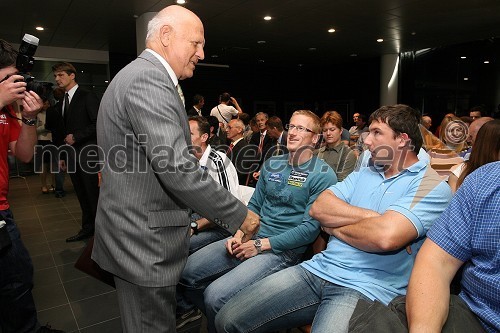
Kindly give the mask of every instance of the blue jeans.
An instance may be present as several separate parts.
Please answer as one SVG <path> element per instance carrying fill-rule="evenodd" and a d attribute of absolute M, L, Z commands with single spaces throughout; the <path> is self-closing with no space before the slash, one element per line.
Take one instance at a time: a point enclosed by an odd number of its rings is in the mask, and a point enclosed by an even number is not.
<path fill-rule="evenodd" d="M 267 276 L 273 273 L 294 265 L 300 262 L 302 255 L 289 250 L 276 254 L 270 251 L 255 256 L 243 261 L 229 255 L 225 247 L 226 239 L 210 244 L 189 256 L 186 266 L 181 277 L 180 283 L 184 290 L 184 295 L 206 314 L 209 332 L 215 332 L 214 321 L 216 315 L 220 308 L 242 289 L 253 284 Z"/>
<path fill-rule="evenodd" d="M 349 321 L 359 299 L 370 300 L 362 294 L 355 290 L 330 283 L 316 276 L 300 266 L 294 266 L 271 275 L 249 287 L 244 289 L 224 305 L 217 315 L 215 321 L 217 332 L 236 332 L 240 333 L 277 331 L 283 329 L 297 327 L 312 323 L 312 332 L 330 333 L 337 332 L 347 332 Z"/>
<path fill-rule="evenodd" d="M 31 290 L 33 286 L 33 268 L 30 256 L 21 240 L 19 232 L 13 218 L 12 212 L 9 209 L 0 211 L 0 220 L 4 220 L 12 243 L 10 247 L 3 249 L 0 254 L 0 331 L 4 333 L 13 333 L 36 332 L 40 327 L 37 318 L 37 314 Z"/>
<path fill-rule="evenodd" d="M 225 229 L 218 227 L 213 228 L 200 231 L 197 235 L 192 235 L 190 239 L 190 243 L 189 254 L 190 255 L 195 252 L 209 244 L 220 240 L 225 239 L 231 235 L 231 233 Z"/>

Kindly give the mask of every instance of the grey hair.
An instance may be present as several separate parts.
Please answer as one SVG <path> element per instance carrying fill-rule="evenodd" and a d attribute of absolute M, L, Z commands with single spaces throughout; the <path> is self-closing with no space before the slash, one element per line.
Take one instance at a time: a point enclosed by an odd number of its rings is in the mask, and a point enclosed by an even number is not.
<path fill-rule="evenodd" d="M 172 27 L 174 22 L 174 18 L 170 15 L 169 14 L 165 14 L 163 10 L 159 12 L 148 22 L 146 40 L 145 38 L 146 43 L 152 39 L 155 34 L 157 34 L 161 27 L 166 24 L 170 25 Z"/>

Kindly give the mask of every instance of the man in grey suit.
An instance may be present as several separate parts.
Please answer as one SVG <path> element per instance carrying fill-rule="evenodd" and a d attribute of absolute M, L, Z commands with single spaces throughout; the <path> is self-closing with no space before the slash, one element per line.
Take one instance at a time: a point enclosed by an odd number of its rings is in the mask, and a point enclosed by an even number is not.
<path fill-rule="evenodd" d="M 103 96 L 99 111 L 97 124 L 98 142 L 105 159 L 96 223 L 95 240 L 92 258 L 104 269 L 114 274 L 123 328 L 123 332 L 175 332 L 175 288 L 188 255 L 190 230 L 190 212 L 194 211 L 233 233 L 240 228 L 248 241 L 259 228 L 259 218 L 210 177 L 204 177 L 195 157 L 187 152 L 191 140 L 187 115 L 177 89 L 178 80 L 190 78 L 198 61 L 203 59 L 204 35 L 203 24 L 195 14 L 179 5 L 165 7 L 149 22 L 145 51 L 116 75 Z"/>

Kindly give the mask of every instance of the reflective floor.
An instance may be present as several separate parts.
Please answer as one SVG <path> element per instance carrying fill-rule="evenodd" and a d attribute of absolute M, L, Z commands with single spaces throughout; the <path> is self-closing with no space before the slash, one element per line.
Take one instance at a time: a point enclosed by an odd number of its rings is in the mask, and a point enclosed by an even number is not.
<path fill-rule="evenodd" d="M 77 198 L 72 188 L 70 178 L 66 177 L 65 188 L 67 195 L 63 198 L 57 198 L 52 194 L 42 194 L 38 175 L 32 175 L 25 178 L 10 178 L 9 202 L 24 242 L 32 258 L 34 269 L 34 286 L 33 293 L 38 312 L 39 320 L 42 325 L 49 323 L 52 327 L 70 332 L 93 333 L 117 333 L 122 332 L 115 289 L 75 269 L 73 265 L 86 244 L 85 242 L 66 243 L 65 239 L 79 231 L 81 220 L 81 212 Z M 200 332 L 200 321 L 185 326 L 180 332 Z"/>

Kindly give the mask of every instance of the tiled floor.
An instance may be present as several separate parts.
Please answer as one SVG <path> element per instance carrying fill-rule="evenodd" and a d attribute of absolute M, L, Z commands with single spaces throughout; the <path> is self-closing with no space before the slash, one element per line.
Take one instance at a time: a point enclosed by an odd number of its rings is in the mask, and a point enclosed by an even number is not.
<path fill-rule="evenodd" d="M 80 229 L 81 215 L 79 204 L 68 176 L 65 185 L 67 192 L 66 198 L 57 199 L 51 194 L 42 194 L 40 190 L 40 183 L 38 175 L 32 175 L 25 178 L 10 178 L 9 201 L 24 242 L 32 258 L 34 269 L 34 286 L 33 293 L 38 312 L 39 320 L 42 324 L 48 323 L 53 327 L 69 332 L 92 333 L 118 333 L 122 331 L 121 327 L 118 307 L 115 290 L 95 279 L 72 267 L 86 244 L 82 242 L 66 243 L 64 239 L 75 234 Z M 186 325 L 180 332 L 199 332 L 200 321 Z"/>

